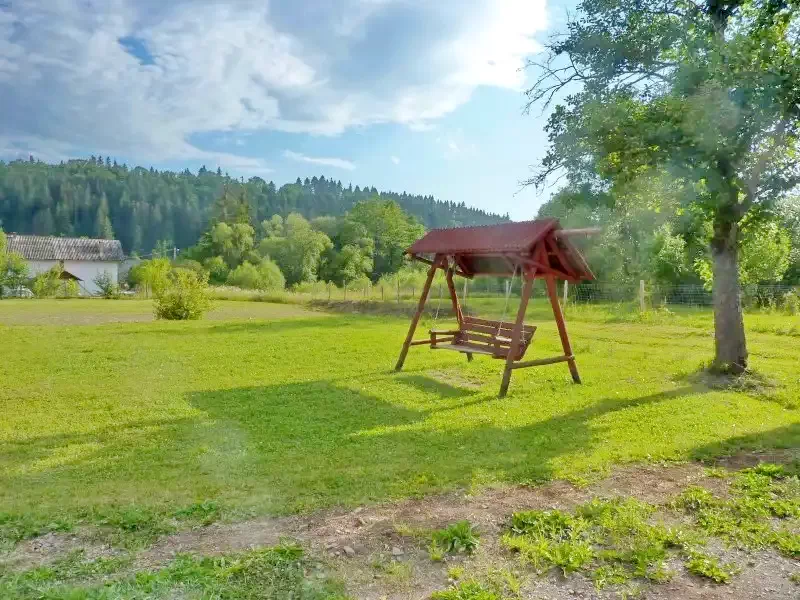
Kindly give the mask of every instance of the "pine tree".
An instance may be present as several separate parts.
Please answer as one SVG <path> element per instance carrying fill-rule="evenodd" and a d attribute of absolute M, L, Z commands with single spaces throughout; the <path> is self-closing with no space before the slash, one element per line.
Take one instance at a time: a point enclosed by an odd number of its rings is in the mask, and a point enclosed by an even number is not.
<path fill-rule="evenodd" d="M 113 239 L 114 237 L 113 231 L 109 215 L 108 201 L 105 193 L 103 193 L 95 217 L 93 233 L 94 237 L 104 239 Z"/>

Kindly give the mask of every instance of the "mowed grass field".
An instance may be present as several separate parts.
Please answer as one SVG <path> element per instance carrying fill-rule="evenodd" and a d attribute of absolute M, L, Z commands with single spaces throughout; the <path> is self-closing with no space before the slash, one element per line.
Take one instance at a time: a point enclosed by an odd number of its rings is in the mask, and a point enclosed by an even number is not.
<path fill-rule="evenodd" d="M 621 462 L 699 459 L 744 449 L 800 446 L 800 344 L 798 316 L 766 315 L 747 317 L 752 365 L 764 378 L 749 378 L 736 388 L 721 388 L 697 373 L 712 354 L 713 340 L 708 313 L 642 322 L 602 320 L 596 312 L 566 316 L 584 385 L 573 385 L 565 364 L 516 371 L 508 398 L 496 398 L 503 363 L 480 356 L 470 363 L 460 354 L 412 347 L 403 373 L 392 371 L 409 322 L 403 317 L 315 312 L 299 306 L 248 302 L 220 302 L 207 319 L 197 322 L 152 322 L 150 301 L 43 301 L 7 300 L 0 304 L 0 513 L 62 519 L 131 506 L 170 511 L 211 501 L 227 515 L 282 514 L 337 505 L 351 506 L 449 490 L 507 483 L 535 483 L 554 478 L 589 480 Z M 561 351 L 555 326 L 542 306 L 534 306 L 528 321 L 540 325 L 526 358 L 553 356 Z"/>

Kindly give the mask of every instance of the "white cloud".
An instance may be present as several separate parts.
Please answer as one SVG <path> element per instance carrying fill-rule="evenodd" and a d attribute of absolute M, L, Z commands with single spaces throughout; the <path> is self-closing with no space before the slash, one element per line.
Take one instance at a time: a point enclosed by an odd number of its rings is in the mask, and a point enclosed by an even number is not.
<path fill-rule="evenodd" d="M 0 4 L 0 150 L 22 147 L 39 155 L 82 152 L 123 155 L 151 161 L 212 158 L 197 137 L 209 133 L 271 130 L 329 135 L 373 123 L 399 123 L 422 131 L 467 101 L 479 85 L 518 89 L 524 85 L 523 59 L 538 48 L 532 37 L 546 27 L 545 0 L 332 0 L 328 2 L 285 0 L 174 0 L 166 3 L 161 0 L 29 0 Z M 224 161 L 263 171 L 269 168 L 260 158 L 220 155 Z"/>
<path fill-rule="evenodd" d="M 353 162 L 339 158 L 312 157 L 292 151 L 287 150 L 283 152 L 285 157 L 300 162 L 304 162 L 317 165 L 326 166 L 348 170 L 353 170 L 357 167 Z"/>
<path fill-rule="evenodd" d="M 401 163 L 400 158 L 396 156 L 391 156 L 391 158 L 390 159 L 393 164 L 398 165 Z"/>

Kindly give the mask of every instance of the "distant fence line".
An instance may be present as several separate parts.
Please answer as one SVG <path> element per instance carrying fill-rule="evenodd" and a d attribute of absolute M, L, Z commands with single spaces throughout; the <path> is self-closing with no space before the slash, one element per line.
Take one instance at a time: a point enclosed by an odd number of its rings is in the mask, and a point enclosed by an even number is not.
<path fill-rule="evenodd" d="M 626 303 L 638 304 L 641 310 L 666 306 L 709 307 L 713 305 L 712 292 L 701 285 L 663 285 L 641 281 L 635 284 L 626 283 L 592 282 L 576 284 L 560 283 L 559 296 L 562 302 L 571 305 L 611 304 Z M 418 300 L 422 285 L 361 284 L 356 287 L 340 286 L 319 282 L 305 286 L 293 293 L 314 300 L 331 301 L 410 302 Z M 505 303 L 505 298 L 518 299 L 521 291 L 521 282 L 517 280 L 504 281 L 486 278 L 458 281 L 457 291 L 462 304 L 496 302 Z M 787 302 L 800 302 L 800 287 L 783 284 L 745 285 L 742 289 L 742 303 L 746 308 L 763 307 L 781 307 Z M 449 310 L 449 296 L 445 282 L 434 282 L 427 301 L 427 309 L 435 309 L 440 303 L 443 310 Z M 543 282 L 537 281 L 534 290 L 534 299 L 543 298 L 545 294 Z"/>

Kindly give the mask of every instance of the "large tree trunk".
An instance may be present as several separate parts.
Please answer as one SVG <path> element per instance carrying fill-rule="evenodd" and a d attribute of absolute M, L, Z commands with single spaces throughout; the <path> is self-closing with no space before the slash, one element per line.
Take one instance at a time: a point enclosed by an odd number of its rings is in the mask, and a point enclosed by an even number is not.
<path fill-rule="evenodd" d="M 738 266 L 738 229 L 735 223 L 718 223 L 715 227 L 715 234 L 711 244 L 713 276 L 713 294 L 715 329 L 715 353 L 714 368 L 733 373 L 742 373 L 747 367 L 748 352 L 747 353 L 740 293 Z"/>

